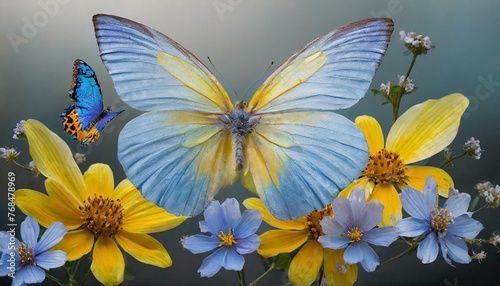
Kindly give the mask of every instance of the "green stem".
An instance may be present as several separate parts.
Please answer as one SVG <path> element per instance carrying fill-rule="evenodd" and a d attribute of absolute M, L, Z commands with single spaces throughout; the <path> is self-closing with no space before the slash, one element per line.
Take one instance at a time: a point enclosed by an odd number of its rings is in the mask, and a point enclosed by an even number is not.
<path fill-rule="evenodd" d="M 474 214 L 476 214 L 481 211 L 487 208 L 488 206 L 488 204 L 486 204 L 482 206 L 475 211 L 474 210 Z"/>
<path fill-rule="evenodd" d="M 245 286 L 244 270 L 243 269 L 239 271 L 238 270 L 239 285 L 241 286 Z"/>
<path fill-rule="evenodd" d="M 449 158 L 444 161 L 440 167 L 441 168 L 442 168 L 448 165 L 453 161 L 460 158 L 465 156 L 467 153 L 465 150 L 463 153 L 454 157 Z"/>
<path fill-rule="evenodd" d="M 255 280 L 247 285 L 250 286 L 254 286 L 256 285 L 266 277 L 270 274 L 275 271 L 277 267 L 276 267 L 274 263 L 273 263 L 270 268 L 259 277 Z"/>
<path fill-rule="evenodd" d="M 57 283 L 58 285 L 65 286 L 64 282 L 58 278 L 46 272 L 46 277 L 51 280 Z"/>
<path fill-rule="evenodd" d="M 399 254 L 381 263 L 377 268 L 377 269 L 396 260 L 409 253 L 415 247 L 411 246 Z"/>
<path fill-rule="evenodd" d="M 415 63 L 418 55 L 416 54 L 414 54 L 412 60 L 412 61 L 407 72 L 405 76 L 405 79 L 402 85 L 401 91 L 399 95 L 395 98 L 395 100 L 393 104 L 393 118 L 394 122 L 396 121 L 398 117 L 400 105 L 404 90 L 406 90 L 404 88 Z"/>

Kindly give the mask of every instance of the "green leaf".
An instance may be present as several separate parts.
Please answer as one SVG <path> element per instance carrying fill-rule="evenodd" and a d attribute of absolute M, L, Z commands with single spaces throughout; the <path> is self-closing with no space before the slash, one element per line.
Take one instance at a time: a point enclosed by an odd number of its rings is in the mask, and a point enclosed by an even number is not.
<path fill-rule="evenodd" d="M 274 262 L 275 267 L 278 268 L 282 268 L 287 269 L 289 266 L 291 262 L 291 257 L 285 254 L 279 254 Z"/>

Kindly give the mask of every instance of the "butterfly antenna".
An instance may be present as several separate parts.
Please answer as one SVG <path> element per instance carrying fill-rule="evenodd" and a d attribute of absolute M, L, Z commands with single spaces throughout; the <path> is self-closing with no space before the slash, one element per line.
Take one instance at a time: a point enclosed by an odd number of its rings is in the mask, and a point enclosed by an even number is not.
<path fill-rule="evenodd" d="M 244 102 L 244 99 L 247 94 L 248 94 L 249 90 L 253 88 L 254 87 L 256 83 L 260 82 L 263 78 L 268 72 L 274 63 L 272 60 L 270 64 L 264 73 L 248 88 L 244 95 L 242 100 L 240 101 Z"/>
<path fill-rule="evenodd" d="M 222 73 L 218 71 L 218 70 L 215 66 L 211 60 L 209 56 L 207 56 L 208 60 L 209 61 L 211 65 L 214 69 L 224 80 L 231 88 L 235 94 L 237 94 L 236 90 L 234 88 L 228 80 L 224 77 Z"/>

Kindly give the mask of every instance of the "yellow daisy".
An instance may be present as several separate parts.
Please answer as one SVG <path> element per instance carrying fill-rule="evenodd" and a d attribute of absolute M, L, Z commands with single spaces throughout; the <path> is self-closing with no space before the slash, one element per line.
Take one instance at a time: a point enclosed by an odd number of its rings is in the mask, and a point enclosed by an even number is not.
<path fill-rule="evenodd" d="M 45 227 L 59 220 L 70 230 L 55 248 L 66 252 L 69 260 L 76 260 L 93 250 L 91 269 L 97 280 L 106 285 L 117 285 L 123 281 L 125 264 L 123 256 L 116 242 L 128 253 L 141 262 L 165 268 L 171 265 L 172 261 L 166 249 L 155 239 L 147 234 L 164 231 L 176 227 L 184 221 L 187 217 L 177 217 L 143 198 L 129 180 L 125 179 L 115 189 L 112 170 L 106 164 L 93 164 L 83 175 L 74 160 L 71 151 L 65 142 L 41 123 L 35 120 L 28 120 L 25 125 L 25 133 L 28 138 L 30 153 L 40 173 L 46 177 L 45 186 L 48 195 L 29 189 L 16 190 L 16 203 L 25 214 L 30 215 Z"/>
<path fill-rule="evenodd" d="M 470 102 L 466 97 L 460 94 L 452 94 L 437 100 L 428 100 L 410 108 L 396 120 L 389 132 L 384 147 L 384 137 L 380 125 L 373 117 L 367 116 L 357 117 L 355 122 L 365 135 L 368 143 L 370 155 L 369 161 L 360 178 L 351 184 L 339 194 L 347 197 L 353 188 L 360 188 L 365 190 L 368 201 L 377 200 L 384 205 L 384 212 L 381 226 L 392 226 L 402 218 L 401 203 L 395 185 L 400 189 L 410 186 L 418 190 L 423 190 L 426 178 L 431 175 L 437 180 L 439 193 L 443 197 L 448 197 L 448 188 L 453 186 L 453 181 L 449 174 L 440 168 L 428 166 L 407 165 L 429 158 L 440 152 L 452 142 L 457 134 L 461 117 Z"/>
<path fill-rule="evenodd" d="M 261 213 L 263 220 L 270 225 L 278 229 L 268 231 L 260 235 L 261 244 L 257 252 L 264 257 L 273 257 L 281 253 L 288 253 L 293 251 L 299 249 L 291 262 L 288 273 L 288 277 L 293 285 L 309 285 L 315 281 L 322 266 L 325 274 L 324 275 L 328 285 L 353 285 L 357 278 L 357 265 L 347 265 L 343 258 L 344 250 L 335 250 L 324 248 L 317 239 L 324 234 L 319 221 L 326 216 L 333 216 L 331 205 L 320 211 L 314 211 L 307 215 L 296 220 L 284 221 L 276 219 L 266 208 L 260 199 L 256 198 L 248 198 L 243 203 L 247 209 L 256 209 Z"/>

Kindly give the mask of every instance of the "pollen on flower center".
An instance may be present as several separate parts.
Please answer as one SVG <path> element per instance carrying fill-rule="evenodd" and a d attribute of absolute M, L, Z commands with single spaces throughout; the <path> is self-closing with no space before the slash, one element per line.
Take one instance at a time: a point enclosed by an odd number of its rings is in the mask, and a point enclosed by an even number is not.
<path fill-rule="evenodd" d="M 31 247 L 27 246 L 24 242 L 16 248 L 19 253 L 20 257 L 20 262 L 24 264 L 30 265 L 37 266 L 36 262 L 34 260 L 34 254 Z"/>
<path fill-rule="evenodd" d="M 399 184 L 407 184 L 408 179 L 409 177 L 405 174 L 406 168 L 404 163 L 397 153 L 391 152 L 385 149 L 381 149 L 378 153 L 369 157 L 368 163 L 363 172 L 363 176 L 365 176 L 370 180 L 376 184 L 392 183 Z"/>
<path fill-rule="evenodd" d="M 104 235 L 111 236 L 115 235 L 122 228 L 123 220 L 123 207 L 119 199 L 115 200 L 94 194 L 94 198 L 90 197 L 79 206 L 81 213 L 81 219 L 84 221 L 83 226 L 86 228 L 96 236 Z"/>
<path fill-rule="evenodd" d="M 430 212 L 434 215 L 433 216 L 431 220 L 431 224 L 433 229 L 439 232 L 447 232 L 447 225 L 454 222 L 454 219 L 451 213 L 445 208 L 442 208 L 437 206 Z"/>
<path fill-rule="evenodd" d="M 315 210 L 308 214 L 306 218 L 306 228 L 309 232 L 309 237 L 317 240 L 318 238 L 319 237 L 324 235 L 320 222 L 325 216 L 333 216 L 333 212 L 331 202 L 330 204 L 320 211 Z"/>
<path fill-rule="evenodd" d="M 236 239 L 235 241 L 231 228 L 230 230 L 229 228 L 227 236 L 222 230 L 219 234 L 218 237 L 221 241 L 218 246 L 220 247 L 224 246 L 229 247 L 237 243 Z"/>
<path fill-rule="evenodd" d="M 355 227 L 353 228 L 347 232 L 348 237 L 352 239 L 351 240 L 350 242 L 357 242 L 361 240 L 363 235 L 363 233 L 357 228 L 359 227 Z"/>

